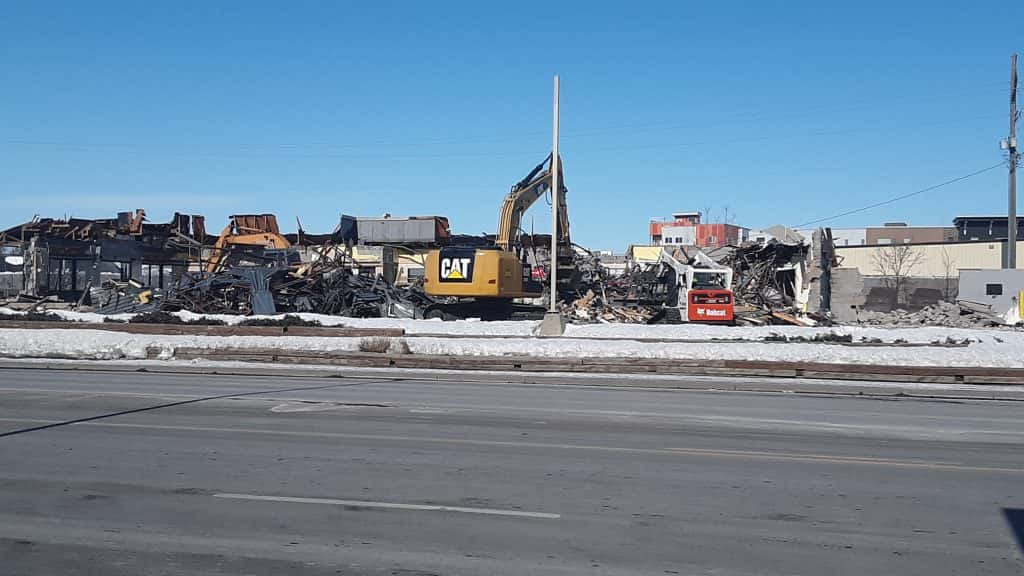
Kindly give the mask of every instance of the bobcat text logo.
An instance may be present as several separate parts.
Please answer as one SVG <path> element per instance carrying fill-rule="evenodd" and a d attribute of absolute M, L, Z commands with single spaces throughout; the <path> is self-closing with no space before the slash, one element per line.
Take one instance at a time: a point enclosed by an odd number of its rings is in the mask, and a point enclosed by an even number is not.
<path fill-rule="evenodd" d="M 470 278 L 470 269 L 472 258 L 442 258 L 440 262 L 440 270 L 441 278 L 447 280 L 466 280 Z"/>
<path fill-rule="evenodd" d="M 715 309 L 697 308 L 696 311 L 698 316 L 723 317 L 727 316 L 726 310 Z"/>

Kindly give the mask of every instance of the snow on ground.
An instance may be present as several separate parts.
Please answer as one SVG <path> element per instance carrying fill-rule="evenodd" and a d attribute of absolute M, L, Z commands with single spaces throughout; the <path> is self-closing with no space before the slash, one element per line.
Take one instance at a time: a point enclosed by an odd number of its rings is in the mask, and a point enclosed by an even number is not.
<path fill-rule="evenodd" d="M 845 326 L 816 328 L 789 326 L 737 327 L 692 324 L 674 325 L 643 325 L 609 324 L 569 325 L 563 338 L 545 339 L 531 337 L 537 321 L 484 322 L 477 320 L 445 322 L 439 320 L 365 319 L 299 313 L 303 319 L 320 321 L 323 325 L 368 328 L 403 328 L 410 337 L 406 339 L 412 353 L 447 355 L 525 355 L 545 357 L 611 357 L 801 361 L 891 365 L 1024 367 L 1024 331 L 919 327 L 910 328 Z M 276 336 L 193 336 L 143 335 L 93 330 L 45 329 L 0 330 L 0 357 L 51 357 L 101 359 L 145 359 L 147 347 L 161 348 L 163 358 L 171 358 L 176 347 L 216 348 L 221 347 L 251 348 L 256 347 L 330 351 L 358 351 L 359 338 Z M 854 341 L 877 339 L 887 342 L 927 343 L 951 339 L 971 342 L 967 347 L 860 347 L 818 343 L 764 342 L 771 334 L 808 338 L 827 333 L 852 336 Z M 102 322 L 105 315 L 57 310 L 51 312 L 67 319 L 89 323 Z M 637 338 L 680 340 L 742 340 L 738 342 L 639 342 Z M 247 317 L 226 315 L 209 316 L 235 325 Z M 0 315 L 16 316 L 22 313 L 0 307 Z M 193 320 L 200 315 L 180 311 L 183 320 Z M 116 319 L 128 319 L 130 314 L 114 315 Z"/>
<path fill-rule="evenodd" d="M 803 361 L 883 365 L 1024 367 L 1024 332 L 999 332 L 1001 342 L 989 335 L 964 347 L 863 347 L 816 343 L 736 342 L 641 342 L 627 339 L 605 340 L 568 337 L 558 338 L 511 337 L 505 338 L 468 337 L 464 338 L 412 337 L 405 339 L 412 353 L 420 354 L 490 356 L 519 355 L 560 358 L 589 357 L 620 357 L 701 360 L 724 359 L 778 361 Z M 161 349 L 161 358 L 172 358 L 174 349 L 181 347 L 216 348 L 274 348 L 325 351 L 357 351 L 361 338 L 277 336 L 209 336 L 145 335 L 82 329 L 0 329 L 0 357 L 48 357 L 98 359 L 145 359 L 147 347 Z"/>
<path fill-rule="evenodd" d="M 913 343 L 928 343 L 949 338 L 961 341 L 965 339 L 988 341 L 998 338 L 1009 341 L 1024 336 L 1024 331 L 1008 329 L 965 329 L 928 326 L 922 327 L 881 327 L 859 326 L 813 327 L 785 326 L 731 326 L 690 324 L 668 325 L 604 324 L 571 324 L 566 327 L 565 336 L 577 338 L 606 338 L 621 339 L 648 338 L 690 340 L 707 340 L 711 339 L 760 341 L 773 334 L 811 338 L 818 334 L 852 335 L 855 341 L 878 338 L 888 343 L 900 339 Z M 355 318 L 306 313 L 293 314 L 307 320 L 316 320 L 325 326 L 341 326 L 361 328 L 402 328 L 409 335 L 437 334 L 467 336 L 531 336 L 539 321 L 509 321 L 487 322 L 473 319 L 456 321 L 396 319 L 386 318 Z M 105 315 L 53 309 L 51 312 L 68 320 L 91 323 L 102 322 L 104 318 L 127 320 L 132 314 Z M 186 321 L 202 318 L 220 319 L 230 326 L 250 318 L 282 318 L 286 315 L 265 316 L 203 315 L 183 311 L 173 313 Z M 0 307 L 0 317 L 7 316 L 13 318 L 24 313 Z"/>
<path fill-rule="evenodd" d="M 999 343 L 991 339 L 964 347 L 949 348 L 941 347 L 860 347 L 813 343 L 727 342 L 717 343 L 648 343 L 629 340 L 601 340 L 570 338 L 551 339 L 513 338 L 491 340 L 470 338 L 462 339 L 421 337 L 406 339 L 412 353 L 459 355 L 499 355 L 516 354 L 545 357 L 612 357 L 714 360 L 718 359 L 842 363 L 882 365 L 1024 367 L 1024 337 Z"/>
<path fill-rule="evenodd" d="M 512 335 L 529 336 L 537 322 L 531 321 L 509 321 L 485 322 L 475 319 L 446 322 L 439 319 L 421 320 L 382 318 L 356 318 L 307 313 L 290 314 L 306 320 L 316 320 L 324 326 L 341 326 L 365 328 L 404 328 L 408 334 L 429 333 L 437 333 L 463 335 Z M 46 310 L 69 321 L 92 323 L 101 323 L 106 318 L 123 321 L 135 316 L 129 313 L 106 315 L 94 313 L 65 310 Z M 229 325 L 236 325 L 247 319 L 282 319 L 286 314 L 264 316 L 250 316 L 215 314 L 197 314 L 186 311 L 172 313 L 186 321 L 203 318 L 220 320 Z M 13 320 L 26 313 L 0 306 L 0 318 L 6 317 Z"/>
<path fill-rule="evenodd" d="M 161 349 L 163 359 L 172 357 L 174 349 L 181 347 L 210 348 L 277 348 L 332 351 L 356 351 L 360 338 L 301 337 L 287 336 L 210 336 L 146 335 L 83 329 L 0 329 L 0 357 L 24 358 L 49 356 L 63 358 L 102 359 L 144 359 L 147 355 L 147 348 L 153 347 Z"/>
<path fill-rule="evenodd" d="M 855 341 L 878 339 L 888 343 L 901 339 L 911 343 L 930 343 L 937 340 L 945 341 L 948 337 L 960 341 L 965 339 L 991 341 L 996 337 L 1005 340 L 1024 338 L 1024 331 L 1005 329 L 968 329 L 933 326 L 907 327 L 841 326 L 826 327 L 774 326 L 733 326 L 690 324 L 667 325 L 605 324 L 567 325 L 565 335 L 575 337 L 683 339 L 687 340 L 706 339 L 736 339 L 760 341 L 772 335 L 812 338 L 819 334 L 851 335 Z"/>

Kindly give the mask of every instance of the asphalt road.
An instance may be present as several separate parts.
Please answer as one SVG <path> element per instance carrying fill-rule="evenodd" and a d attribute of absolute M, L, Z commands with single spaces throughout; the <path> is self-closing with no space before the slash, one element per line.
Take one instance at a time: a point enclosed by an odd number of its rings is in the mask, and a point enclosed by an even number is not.
<path fill-rule="evenodd" d="M 1024 402 L 809 397 L 791 395 L 345 378 L 317 379 L 19 370 L 0 370 L 0 502 L 0 574 L 259 574 L 475 575 L 480 574 L 858 574 L 1020 574 L 1024 561 L 1006 516 L 1024 507 Z M 233 394 L 250 395 L 190 402 L 196 398 Z M 65 426 L 60 422 L 124 413 Z"/>

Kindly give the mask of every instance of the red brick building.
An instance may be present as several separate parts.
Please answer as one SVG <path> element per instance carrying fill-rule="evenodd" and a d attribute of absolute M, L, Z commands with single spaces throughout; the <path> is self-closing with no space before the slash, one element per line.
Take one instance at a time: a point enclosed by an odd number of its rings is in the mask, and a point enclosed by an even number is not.
<path fill-rule="evenodd" d="M 672 214 L 672 219 L 651 219 L 649 226 L 649 236 L 651 245 L 685 245 L 706 248 L 718 247 L 738 244 L 747 240 L 749 229 L 732 224 L 722 223 L 701 223 L 701 212 L 681 212 Z"/>

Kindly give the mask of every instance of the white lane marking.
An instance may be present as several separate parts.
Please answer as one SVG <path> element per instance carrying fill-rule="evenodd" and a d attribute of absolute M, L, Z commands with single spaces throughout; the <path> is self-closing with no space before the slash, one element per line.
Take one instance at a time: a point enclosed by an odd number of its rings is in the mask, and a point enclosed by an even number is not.
<path fill-rule="evenodd" d="M 367 501 L 321 498 L 291 497 L 232 493 L 217 493 L 212 496 L 219 498 L 294 503 L 350 506 L 368 508 L 380 508 L 425 511 L 440 511 L 518 517 L 550 519 L 557 519 L 562 518 L 560 514 L 540 512 L 454 506 Z"/>

